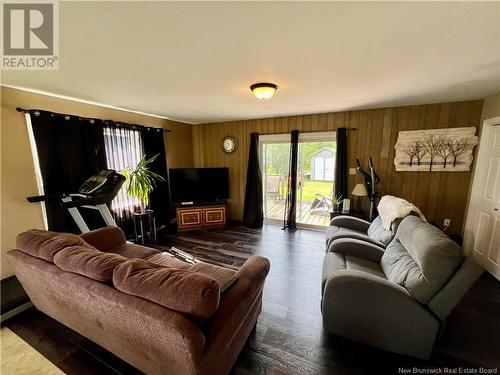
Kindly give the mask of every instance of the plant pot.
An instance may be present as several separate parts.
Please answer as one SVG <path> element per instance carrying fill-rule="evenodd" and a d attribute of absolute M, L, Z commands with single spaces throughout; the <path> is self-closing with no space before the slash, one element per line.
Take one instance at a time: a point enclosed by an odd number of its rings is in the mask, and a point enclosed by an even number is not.
<path fill-rule="evenodd" d="M 148 215 L 154 212 L 152 211 L 154 210 L 149 209 L 146 209 L 142 210 L 135 211 L 132 213 L 136 216 L 139 216 Z"/>

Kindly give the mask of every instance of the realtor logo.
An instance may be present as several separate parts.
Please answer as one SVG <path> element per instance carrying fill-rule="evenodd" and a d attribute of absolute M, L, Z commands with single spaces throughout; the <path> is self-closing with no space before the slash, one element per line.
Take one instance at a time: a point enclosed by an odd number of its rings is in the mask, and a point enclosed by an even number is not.
<path fill-rule="evenodd" d="M 2 69 L 19 70 L 50 70 L 57 69 L 58 35 L 58 12 L 57 3 L 44 1 L 39 3 L 15 2 L 3 2 L 3 46 Z"/>

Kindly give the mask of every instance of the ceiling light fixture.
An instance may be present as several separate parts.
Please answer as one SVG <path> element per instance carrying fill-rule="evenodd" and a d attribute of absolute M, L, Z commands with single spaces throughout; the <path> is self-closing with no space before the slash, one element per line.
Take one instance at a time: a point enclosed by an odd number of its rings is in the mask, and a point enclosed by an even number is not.
<path fill-rule="evenodd" d="M 258 98 L 259 99 L 264 99 L 262 100 L 268 99 L 272 97 L 276 91 L 278 87 L 276 84 L 270 83 L 262 82 L 260 83 L 256 83 L 251 85 L 250 88 L 254 96 Z"/>

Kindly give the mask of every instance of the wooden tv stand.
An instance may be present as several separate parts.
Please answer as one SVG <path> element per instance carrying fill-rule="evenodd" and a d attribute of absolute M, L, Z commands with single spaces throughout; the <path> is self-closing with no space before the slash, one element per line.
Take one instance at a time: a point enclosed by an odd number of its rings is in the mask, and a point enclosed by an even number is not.
<path fill-rule="evenodd" d="M 182 206 L 177 206 L 176 210 L 177 224 L 177 230 L 179 231 L 198 230 L 225 226 L 227 221 L 226 213 L 227 211 L 227 203 L 215 203 L 213 204 L 203 204 L 195 205 L 197 204 Z"/>

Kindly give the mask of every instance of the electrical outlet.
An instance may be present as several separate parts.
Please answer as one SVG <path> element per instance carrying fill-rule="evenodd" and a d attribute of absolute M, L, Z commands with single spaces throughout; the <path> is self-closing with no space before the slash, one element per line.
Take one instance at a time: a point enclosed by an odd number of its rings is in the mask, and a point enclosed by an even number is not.
<path fill-rule="evenodd" d="M 356 168 L 349 168 L 349 175 L 356 175 L 356 170 L 357 172 Z"/>
<path fill-rule="evenodd" d="M 447 218 L 445 219 L 444 220 L 443 225 L 446 227 L 450 226 L 451 222 L 451 219 Z"/>

